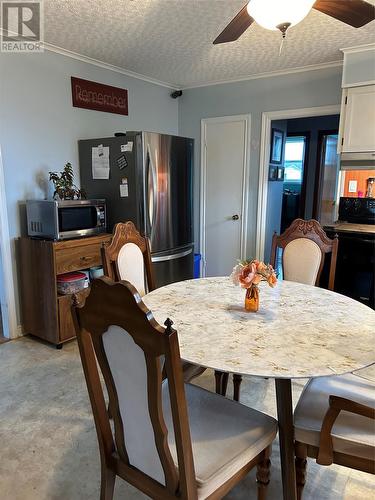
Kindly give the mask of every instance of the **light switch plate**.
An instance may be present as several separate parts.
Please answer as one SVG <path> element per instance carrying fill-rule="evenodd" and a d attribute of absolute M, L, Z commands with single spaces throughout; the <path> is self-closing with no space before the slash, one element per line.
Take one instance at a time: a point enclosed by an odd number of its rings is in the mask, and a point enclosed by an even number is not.
<path fill-rule="evenodd" d="M 349 183 L 348 188 L 348 192 L 353 193 L 357 192 L 357 180 L 350 180 Z"/>

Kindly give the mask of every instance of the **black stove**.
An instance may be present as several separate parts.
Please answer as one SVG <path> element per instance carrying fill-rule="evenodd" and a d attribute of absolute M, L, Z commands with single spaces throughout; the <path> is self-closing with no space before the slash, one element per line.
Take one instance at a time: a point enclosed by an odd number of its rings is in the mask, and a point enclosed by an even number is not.
<path fill-rule="evenodd" d="M 339 204 L 339 222 L 345 222 L 363 224 L 375 224 L 375 198 L 342 197 L 341 196 Z"/>
<path fill-rule="evenodd" d="M 335 291 L 357 300 L 375 309 L 374 291 L 375 247 L 375 234 L 370 231 L 363 231 L 363 226 L 360 232 L 338 231 L 339 244 L 336 270 Z M 339 205 L 339 222 L 344 222 L 353 224 L 370 225 L 375 225 L 375 198 L 368 198 L 341 197 Z M 335 235 L 335 230 L 327 232 L 331 238 Z"/>

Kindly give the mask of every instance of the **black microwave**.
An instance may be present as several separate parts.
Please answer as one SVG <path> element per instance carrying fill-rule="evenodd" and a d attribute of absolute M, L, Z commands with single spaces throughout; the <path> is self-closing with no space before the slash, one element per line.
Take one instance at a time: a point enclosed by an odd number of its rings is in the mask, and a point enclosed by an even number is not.
<path fill-rule="evenodd" d="M 26 202 L 28 236 L 46 239 L 61 240 L 91 236 L 106 232 L 107 225 L 106 204 L 104 199 L 97 199 L 93 200 L 66 200 L 62 201 L 50 200 L 27 200 Z"/>

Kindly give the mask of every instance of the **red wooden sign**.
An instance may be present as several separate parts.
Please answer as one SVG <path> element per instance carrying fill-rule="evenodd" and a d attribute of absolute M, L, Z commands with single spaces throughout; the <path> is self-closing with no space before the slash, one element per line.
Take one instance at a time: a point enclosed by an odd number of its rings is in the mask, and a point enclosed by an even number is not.
<path fill-rule="evenodd" d="M 72 99 L 73 106 L 88 109 L 125 115 L 128 115 L 128 94 L 127 90 L 74 77 L 71 77 Z"/>

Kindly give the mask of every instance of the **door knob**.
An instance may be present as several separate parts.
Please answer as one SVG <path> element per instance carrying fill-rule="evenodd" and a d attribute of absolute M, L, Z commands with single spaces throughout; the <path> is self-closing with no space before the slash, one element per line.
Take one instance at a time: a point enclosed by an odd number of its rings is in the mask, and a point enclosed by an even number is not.
<path fill-rule="evenodd" d="M 233 221 L 238 220 L 239 220 L 239 215 L 236 214 L 232 216 L 232 220 L 235 220 Z"/>

